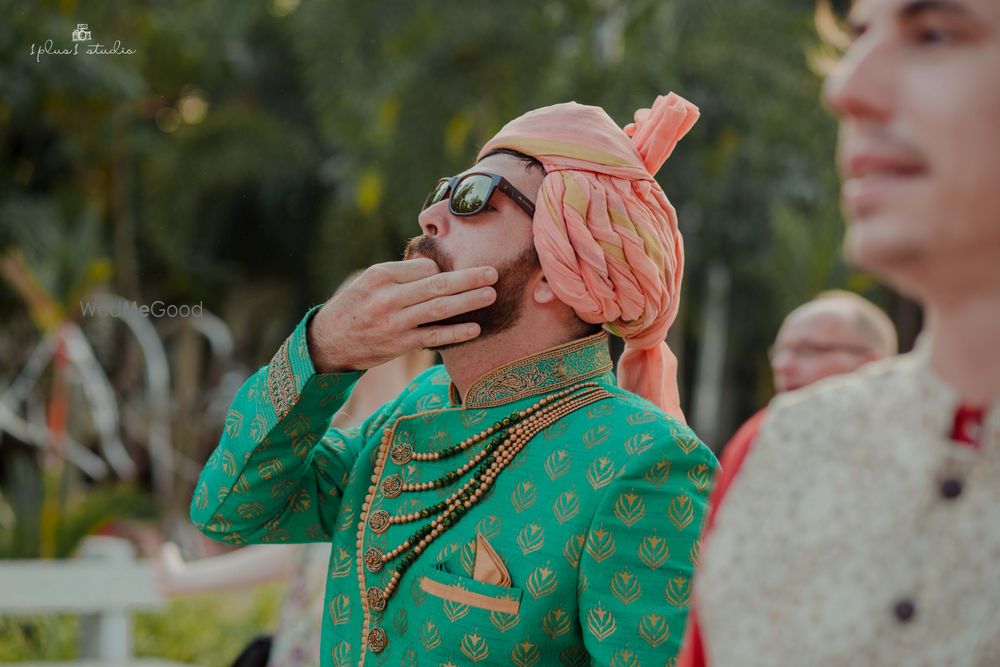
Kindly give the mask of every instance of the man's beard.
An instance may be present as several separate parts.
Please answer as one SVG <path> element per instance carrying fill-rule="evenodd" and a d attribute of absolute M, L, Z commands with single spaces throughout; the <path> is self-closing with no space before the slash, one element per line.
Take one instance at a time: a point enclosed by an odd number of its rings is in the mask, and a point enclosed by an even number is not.
<path fill-rule="evenodd" d="M 520 320 L 525 288 L 535 272 L 541 268 L 537 253 L 533 245 L 530 245 L 515 258 L 497 266 L 498 280 L 493 286 L 496 292 L 496 300 L 488 306 L 423 325 L 428 326 L 474 323 L 480 325 L 480 334 L 475 340 L 498 334 L 514 326 Z M 442 272 L 454 271 L 454 260 L 439 248 L 433 237 L 421 236 L 409 240 L 403 256 L 408 260 L 415 253 L 433 260 Z M 453 348 L 465 343 L 455 343 L 431 348 L 438 350 Z"/>

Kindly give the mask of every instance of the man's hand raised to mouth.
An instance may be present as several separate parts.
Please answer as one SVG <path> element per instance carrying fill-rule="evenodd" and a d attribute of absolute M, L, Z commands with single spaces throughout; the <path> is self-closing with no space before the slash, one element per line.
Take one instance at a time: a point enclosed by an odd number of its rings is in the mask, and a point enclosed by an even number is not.
<path fill-rule="evenodd" d="M 480 326 L 474 323 L 428 326 L 424 325 L 485 307 L 493 303 L 497 294 L 492 286 L 499 276 L 493 267 L 475 267 L 442 273 L 434 261 L 426 258 L 415 259 L 377 264 L 370 267 L 351 284 L 329 299 L 310 321 L 307 332 L 309 352 L 317 372 L 340 372 L 372 368 L 412 350 L 465 342 L 480 335 Z"/>

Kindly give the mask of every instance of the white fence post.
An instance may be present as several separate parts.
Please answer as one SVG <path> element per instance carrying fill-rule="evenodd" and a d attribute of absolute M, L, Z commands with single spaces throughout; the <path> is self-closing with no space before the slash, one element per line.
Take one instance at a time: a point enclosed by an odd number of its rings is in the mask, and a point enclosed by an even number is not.
<path fill-rule="evenodd" d="M 79 659 L 95 659 L 100 661 L 125 663 L 132 658 L 132 623 L 131 612 L 124 607 L 116 607 L 80 616 Z M 89 561 L 98 562 L 111 568 L 115 565 L 127 566 L 135 561 L 135 550 L 131 543 L 118 538 L 91 536 L 80 547 L 78 557 Z"/>

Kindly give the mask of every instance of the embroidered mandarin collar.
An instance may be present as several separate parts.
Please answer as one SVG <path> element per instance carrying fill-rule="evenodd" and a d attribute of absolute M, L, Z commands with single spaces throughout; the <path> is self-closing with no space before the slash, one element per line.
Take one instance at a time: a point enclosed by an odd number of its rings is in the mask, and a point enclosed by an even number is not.
<path fill-rule="evenodd" d="M 495 369 L 478 378 L 470 387 L 463 407 L 470 409 L 488 408 L 514 402 L 536 394 L 554 391 L 605 373 L 613 368 L 608 345 L 608 335 L 603 331 L 597 334 L 557 346 L 533 355 L 525 357 Z M 459 406 L 463 404 L 455 386 L 452 382 L 449 387 L 449 396 L 453 405 Z"/>

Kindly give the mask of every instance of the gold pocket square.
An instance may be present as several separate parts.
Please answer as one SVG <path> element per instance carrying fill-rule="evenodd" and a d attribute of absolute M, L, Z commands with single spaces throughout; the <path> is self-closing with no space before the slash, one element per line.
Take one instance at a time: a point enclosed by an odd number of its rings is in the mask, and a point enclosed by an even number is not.
<path fill-rule="evenodd" d="M 496 552 L 485 537 L 477 533 L 476 554 L 473 571 L 473 579 L 480 582 L 505 587 L 511 587 L 511 580 L 508 570 Z"/>
<path fill-rule="evenodd" d="M 479 583 L 511 589 L 511 596 L 498 597 L 468 590 L 463 586 L 438 581 L 425 576 L 420 578 L 420 586 L 422 590 L 438 598 L 504 614 L 518 614 L 520 605 L 520 591 L 512 588 L 512 583 L 508 570 L 496 552 L 485 538 L 477 534 L 475 559 L 473 569 L 473 579 Z M 453 580 L 461 578 L 454 575 L 446 574 Z"/>

